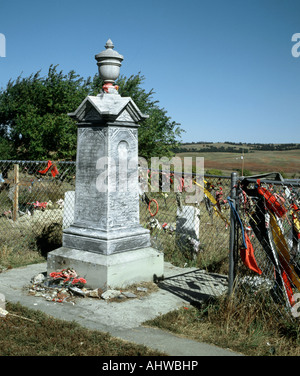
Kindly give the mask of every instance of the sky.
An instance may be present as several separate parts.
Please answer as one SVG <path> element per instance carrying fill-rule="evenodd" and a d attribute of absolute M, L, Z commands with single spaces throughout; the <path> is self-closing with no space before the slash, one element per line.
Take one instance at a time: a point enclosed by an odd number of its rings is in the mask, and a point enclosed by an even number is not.
<path fill-rule="evenodd" d="M 72 70 L 84 78 L 97 74 L 95 55 L 104 50 L 106 41 L 110 38 L 114 42 L 115 50 L 124 56 L 120 73 L 127 78 L 140 72 L 145 78 L 143 88 L 147 91 L 154 90 L 153 99 L 159 100 L 159 106 L 167 111 L 167 115 L 183 129 L 182 141 L 270 143 L 300 143 L 300 57 L 293 56 L 292 48 L 297 51 L 297 40 L 292 42 L 292 36 L 300 31 L 300 0 L 113 0 L 71 0 L 0 0 L 0 32 L 5 38 L 5 57 L 0 57 L 0 88 L 5 89 L 9 79 L 15 80 L 20 74 L 25 77 L 40 70 L 42 77 L 46 75 L 51 64 L 55 65 L 66 74 Z"/>

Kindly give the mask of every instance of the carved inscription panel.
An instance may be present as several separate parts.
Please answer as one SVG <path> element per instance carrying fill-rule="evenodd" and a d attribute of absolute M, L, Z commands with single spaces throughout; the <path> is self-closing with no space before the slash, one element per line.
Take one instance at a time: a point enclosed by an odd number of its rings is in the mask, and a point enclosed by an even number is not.
<path fill-rule="evenodd" d="M 77 163 L 75 203 L 75 223 L 107 230 L 115 228 L 127 228 L 139 225 L 138 171 L 137 166 L 137 130 L 130 128 L 109 126 L 107 127 L 78 127 Z"/>
<path fill-rule="evenodd" d="M 75 206 L 75 222 L 86 222 L 93 223 L 98 222 L 107 209 L 105 200 L 102 200 L 100 207 L 100 203 L 101 197 L 99 197 L 99 193 L 96 188 L 96 181 L 97 175 L 96 164 L 97 160 L 105 155 L 105 151 L 106 145 L 105 140 L 107 132 L 107 128 L 97 127 L 80 128 L 79 126 L 78 131 L 77 162 L 76 179 Z"/>

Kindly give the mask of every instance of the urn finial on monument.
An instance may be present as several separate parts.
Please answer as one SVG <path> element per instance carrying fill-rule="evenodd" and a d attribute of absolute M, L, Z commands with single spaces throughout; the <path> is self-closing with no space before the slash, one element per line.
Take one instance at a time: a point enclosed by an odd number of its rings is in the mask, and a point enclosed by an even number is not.
<path fill-rule="evenodd" d="M 107 93 L 114 93 L 119 88 L 116 86 L 114 86 L 115 80 L 119 77 L 121 64 L 123 60 L 123 56 L 118 53 L 118 52 L 114 50 L 114 43 L 109 38 L 105 46 L 106 49 L 95 56 L 97 62 L 100 78 L 104 80 L 103 90 Z"/>

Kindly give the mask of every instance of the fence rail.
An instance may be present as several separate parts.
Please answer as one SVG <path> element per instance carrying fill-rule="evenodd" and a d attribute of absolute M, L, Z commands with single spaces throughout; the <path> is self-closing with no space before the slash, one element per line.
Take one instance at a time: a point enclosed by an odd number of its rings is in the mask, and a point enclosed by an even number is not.
<path fill-rule="evenodd" d="M 174 185 L 177 181 L 173 175 L 172 186 L 170 192 L 158 191 L 140 192 L 140 224 L 150 230 L 152 246 L 164 252 L 165 260 L 177 266 L 194 266 L 210 273 L 228 276 L 228 293 L 237 295 L 241 293 L 255 297 L 264 294 L 266 299 L 271 299 L 281 312 L 292 312 L 295 317 L 296 295 L 300 290 L 300 187 L 300 180 L 284 179 L 279 174 L 256 176 L 246 178 L 240 177 L 235 172 L 230 176 L 204 175 L 203 184 L 198 184 L 204 194 L 201 202 L 187 203 L 188 193 L 183 184 L 181 190 L 174 189 Z M 23 252 L 27 249 L 36 250 L 44 256 L 50 251 L 61 246 L 62 232 L 73 220 L 76 162 L 24 161 L 0 161 L 0 266 L 4 248 L 12 252 Z"/>

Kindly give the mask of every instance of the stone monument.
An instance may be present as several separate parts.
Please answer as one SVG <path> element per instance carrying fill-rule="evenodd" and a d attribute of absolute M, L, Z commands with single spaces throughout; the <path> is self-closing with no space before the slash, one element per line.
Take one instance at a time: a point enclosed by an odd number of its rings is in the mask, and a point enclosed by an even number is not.
<path fill-rule="evenodd" d="M 99 70 L 99 74 L 104 83 L 101 93 L 96 96 L 87 96 L 74 113 L 69 114 L 78 124 L 74 221 L 69 227 L 63 230 L 63 242 L 61 247 L 49 253 L 47 260 L 47 273 L 69 267 L 74 268 L 78 274 L 87 280 L 87 286 L 93 288 L 109 288 L 120 287 L 143 281 L 152 281 L 154 276 L 161 277 L 163 273 L 164 255 L 150 246 L 150 232 L 139 224 L 138 169 L 138 124 L 147 117 L 141 112 L 131 98 L 120 96 L 117 88 L 114 84 L 119 75 L 121 63 L 124 57 L 114 50 L 113 42 L 109 39 L 105 45 L 106 49 L 95 56 Z"/>

